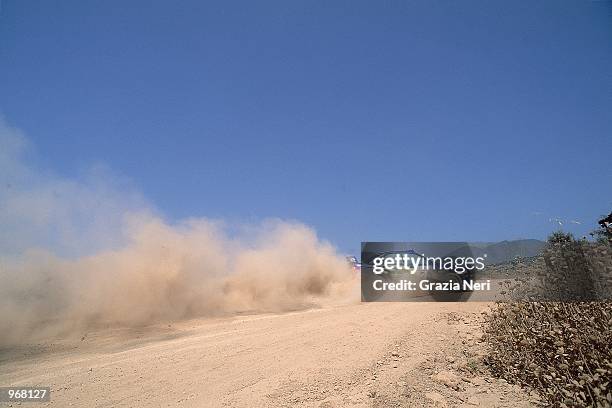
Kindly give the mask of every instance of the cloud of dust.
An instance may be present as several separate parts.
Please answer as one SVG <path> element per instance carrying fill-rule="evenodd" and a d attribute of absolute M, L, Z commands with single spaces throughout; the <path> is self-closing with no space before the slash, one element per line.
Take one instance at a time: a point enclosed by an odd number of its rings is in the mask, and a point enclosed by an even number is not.
<path fill-rule="evenodd" d="M 203 218 L 195 218 L 169 224 L 127 183 L 98 166 L 79 179 L 70 180 L 41 171 L 27 164 L 28 141 L 21 133 L 0 121 L 0 226 L 3 232 L 0 237 L 0 344 L 18 343 L 39 337 L 62 335 L 105 324 L 140 325 L 189 317 L 225 315 L 239 312 L 284 311 L 316 306 L 327 299 L 350 295 L 354 282 L 353 273 L 332 245 L 319 239 L 311 228 L 296 222 L 269 220 L 256 225 L 241 225 L 236 234 L 225 222 Z"/>

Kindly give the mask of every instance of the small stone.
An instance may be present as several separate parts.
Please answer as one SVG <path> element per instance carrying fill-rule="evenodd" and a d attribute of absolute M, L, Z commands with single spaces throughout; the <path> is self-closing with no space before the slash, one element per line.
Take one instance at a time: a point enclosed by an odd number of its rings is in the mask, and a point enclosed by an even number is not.
<path fill-rule="evenodd" d="M 479 401 L 472 397 L 468 397 L 466 401 L 464 402 L 469 405 L 476 406 L 480 405 Z"/>
<path fill-rule="evenodd" d="M 441 394 L 434 392 L 430 392 L 425 394 L 425 398 L 429 406 L 442 408 L 446 408 L 448 405 L 446 399 Z"/>
<path fill-rule="evenodd" d="M 454 389 L 458 388 L 460 382 L 460 378 L 452 372 L 446 371 L 442 371 L 437 374 L 433 375 L 431 378 L 435 381 L 446 386 Z"/>
<path fill-rule="evenodd" d="M 470 381 L 473 385 L 479 387 L 477 386 L 482 386 L 486 383 L 485 382 L 481 377 L 475 377 L 470 380 Z"/>

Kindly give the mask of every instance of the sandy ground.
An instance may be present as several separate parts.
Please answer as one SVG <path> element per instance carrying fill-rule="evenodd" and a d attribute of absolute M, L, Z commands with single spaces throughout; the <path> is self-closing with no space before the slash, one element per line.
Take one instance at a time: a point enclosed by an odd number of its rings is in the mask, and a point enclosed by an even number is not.
<path fill-rule="evenodd" d="M 202 319 L 140 329 L 108 329 L 86 334 L 83 338 L 67 339 L 0 351 L 0 386 L 33 385 L 52 387 L 51 403 L 26 404 L 31 406 L 126 407 L 275 407 L 294 406 L 319 407 L 488 406 L 510 407 L 531 406 L 535 400 L 518 388 L 488 377 L 482 364 L 483 346 L 479 341 L 481 312 L 487 308 L 487 303 L 370 303 L 328 307 L 291 313 L 242 316 L 219 319 Z"/>

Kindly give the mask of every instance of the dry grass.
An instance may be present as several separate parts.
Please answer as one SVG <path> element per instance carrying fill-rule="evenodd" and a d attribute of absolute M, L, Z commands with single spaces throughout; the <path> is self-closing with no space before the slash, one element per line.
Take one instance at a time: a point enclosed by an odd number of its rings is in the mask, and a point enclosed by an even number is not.
<path fill-rule="evenodd" d="M 546 405 L 558 407 L 612 407 L 612 303 L 610 299 L 611 267 L 610 245 L 568 241 L 549 245 L 542 259 L 547 268 L 538 268 L 533 275 L 538 277 L 534 291 L 533 280 L 528 281 L 521 278 L 509 287 L 510 292 L 523 294 L 528 293 L 530 301 L 516 301 L 497 304 L 488 317 L 485 327 L 485 337 L 490 351 L 485 360 L 493 373 L 509 382 L 531 387 L 539 392 Z M 525 291 L 526 282 L 533 286 Z"/>
<path fill-rule="evenodd" d="M 612 302 L 588 302 L 574 303 L 554 302 L 500 303 L 489 316 L 485 339 L 491 347 L 486 360 L 494 374 L 510 382 L 534 387 L 551 406 L 583 407 L 587 406 L 612 407 Z"/>

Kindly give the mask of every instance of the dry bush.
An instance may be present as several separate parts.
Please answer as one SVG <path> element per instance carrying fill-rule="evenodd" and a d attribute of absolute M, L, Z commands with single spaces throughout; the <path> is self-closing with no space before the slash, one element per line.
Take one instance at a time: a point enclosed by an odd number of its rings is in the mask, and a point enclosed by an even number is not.
<path fill-rule="evenodd" d="M 611 247 L 605 243 L 596 244 L 563 239 L 551 241 L 540 262 L 534 262 L 533 276 L 537 278 L 528 280 L 519 277 L 516 283 L 509 285 L 510 297 L 516 299 L 516 293 L 524 300 L 496 304 L 488 318 L 485 327 L 485 339 L 490 349 L 486 362 L 494 374 L 505 379 L 509 382 L 531 387 L 538 391 L 546 405 L 558 407 L 612 407 L 612 303 L 610 299 L 611 268 L 612 262 Z"/>
<path fill-rule="evenodd" d="M 612 302 L 586 302 L 576 303 L 554 302 L 523 302 L 499 304 L 489 317 L 485 338 L 492 348 L 486 360 L 494 374 L 510 382 L 534 387 L 551 406 L 583 407 L 587 406 L 608 407 L 612 406 L 612 313 Z"/>

